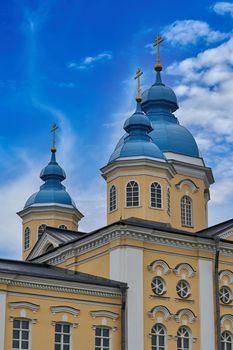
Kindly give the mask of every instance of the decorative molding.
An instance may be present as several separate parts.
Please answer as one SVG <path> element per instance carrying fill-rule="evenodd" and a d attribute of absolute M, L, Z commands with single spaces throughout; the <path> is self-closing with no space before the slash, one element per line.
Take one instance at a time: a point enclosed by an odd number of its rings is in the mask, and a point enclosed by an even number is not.
<path fill-rule="evenodd" d="M 176 322 L 180 322 L 182 317 L 185 316 L 187 316 L 189 321 L 189 323 L 193 323 L 196 319 L 197 318 L 193 312 L 189 309 L 181 309 L 176 313 L 175 318 Z"/>
<path fill-rule="evenodd" d="M 223 325 L 226 320 L 229 321 L 230 321 L 231 325 L 232 328 L 233 326 L 233 315 L 231 314 L 226 314 L 222 316 L 221 317 L 220 321 L 221 319 L 221 326 L 223 326 Z"/>
<path fill-rule="evenodd" d="M 10 308 L 10 309 L 14 310 L 12 309 L 28 309 L 34 312 L 37 312 L 40 308 L 40 306 L 39 305 L 24 301 L 20 302 L 9 302 L 8 304 Z"/>
<path fill-rule="evenodd" d="M 10 316 L 9 318 L 10 322 L 12 322 L 16 319 L 24 319 L 29 321 L 33 324 L 37 324 L 38 323 L 38 319 L 30 319 L 26 317 L 18 317 Z"/>
<path fill-rule="evenodd" d="M 80 310 L 76 309 L 72 307 L 66 306 L 51 306 L 50 309 L 53 314 L 62 313 L 67 313 L 71 314 L 75 317 L 79 315 L 80 314 Z"/>
<path fill-rule="evenodd" d="M 163 260 L 157 260 L 153 261 L 149 266 L 148 264 L 148 270 L 152 272 L 156 272 L 155 271 L 157 267 L 161 267 L 162 268 L 165 275 L 171 272 L 171 269 L 167 263 Z"/>
<path fill-rule="evenodd" d="M 223 280 L 221 279 L 226 276 L 229 278 L 230 282 L 231 285 L 233 282 L 233 272 L 229 270 L 223 270 L 219 272 L 219 280 Z"/>
<path fill-rule="evenodd" d="M 189 188 L 190 186 L 190 188 L 192 192 L 193 193 L 197 192 L 199 188 L 196 185 L 192 180 L 188 179 L 183 179 L 185 180 L 181 180 L 178 184 L 175 185 L 177 189 L 181 191 L 183 186 L 187 185 Z"/>
<path fill-rule="evenodd" d="M 77 328 L 79 325 L 79 323 L 75 323 L 65 322 L 66 324 L 70 324 L 73 328 Z M 54 326 L 58 323 L 63 323 L 63 321 L 53 321 L 52 320 L 51 325 Z"/>
<path fill-rule="evenodd" d="M 26 280 L 17 280 L 17 281 L 12 278 L 6 278 L 0 277 L 0 284 L 4 284 L 14 286 L 26 288 L 39 289 L 45 290 L 56 291 L 64 293 L 80 294 L 87 295 L 104 297 L 111 298 L 121 298 L 121 292 L 117 292 L 117 288 L 112 288 L 116 290 L 111 292 L 110 287 L 104 287 L 102 290 L 101 287 L 98 289 L 93 289 L 93 285 L 90 289 L 82 287 L 76 287 L 75 288 L 74 283 L 64 286 L 64 282 L 66 282 L 67 281 L 63 281 L 63 287 L 59 284 L 52 284 L 50 279 L 47 283 L 37 282 L 35 282 L 30 280 L 24 281 Z"/>
<path fill-rule="evenodd" d="M 110 311 L 104 310 L 99 310 L 97 311 L 90 311 L 90 313 L 91 317 L 95 319 L 97 317 L 104 317 L 109 318 L 115 321 L 116 320 L 119 318 L 119 314 L 114 313 Z"/>
<path fill-rule="evenodd" d="M 160 312 L 162 313 L 165 321 L 170 320 L 172 316 L 172 314 L 170 312 L 165 306 L 160 305 L 158 306 L 157 306 L 151 309 L 152 310 L 148 312 L 148 314 L 149 318 L 154 319 L 152 320 L 156 319 L 156 314 Z"/>
<path fill-rule="evenodd" d="M 192 267 L 192 266 L 187 263 L 181 263 L 177 265 L 174 270 L 173 270 L 176 275 L 176 276 L 180 276 L 181 270 L 186 270 L 188 273 L 188 277 L 192 277 L 195 276 L 196 272 Z"/>

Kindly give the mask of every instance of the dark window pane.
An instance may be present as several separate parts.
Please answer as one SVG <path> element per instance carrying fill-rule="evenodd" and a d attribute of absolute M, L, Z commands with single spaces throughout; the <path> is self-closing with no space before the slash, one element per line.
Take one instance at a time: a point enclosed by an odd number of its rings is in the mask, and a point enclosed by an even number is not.
<path fill-rule="evenodd" d="M 18 349 L 19 349 L 19 341 L 15 340 L 13 340 L 13 348 Z"/>
<path fill-rule="evenodd" d="M 108 338 L 104 338 L 103 341 L 103 346 L 109 346 L 109 339 Z"/>
<path fill-rule="evenodd" d="M 68 345 L 63 345 L 63 350 L 69 350 L 70 348 L 70 346 Z"/>
<path fill-rule="evenodd" d="M 27 321 L 22 321 L 22 329 L 28 329 L 29 327 L 29 322 Z"/>
<path fill-rule="evenodd" d="M 56 324 L 55 327 L 55 331 L 57 332 L 61 332 L 61 324 Z"/>
<path fill-rule="evenodd" d="M 95 344 L 96 346 L 100 346 L 101 344 L 101 339 L 96 337 L 95 340 Z"/>
<path fill-rule="evenodd" d="M 63 341 L 65 344 L 69 343 L 70 337 L 70 335 L 64 335 L 63 337 Z"/>
<path fill-rule="evenodd" d="M 19 339 L 19 331 L 15 330 L 13 330 L 13 339 Z"/>
<path fill-rule="evenodd" d="M 61 350 L 61 345 L 57 344 L 55 344 L 55 350 Z"/>
<path fill-rule="evenodd" d="M 96 328 L 96 336 L 100 336 L 101 334 L 101 329 L 100 328 Z"/>
<path fill-rule="evenodd" d="M 104 328 L 103 331 L 103 336 L 106 337 L 107 336 L 108 338 L 109 334 L 109 329 Z"/>
<path fill-rule="evenodd" d="M 18 320 L 14 320 L 13 323 L 13 328 L 20 328 L 20 321 Z"/>
<path fill-rule="evenodd" d="M 60 342 L 61 340 L 61 334 L 55 334 L 55 342 Z"/>
<path fill-rule="evenodd" d="M 22 341 L 21 345 L 22 349 L 28 349 L 28 341 Z"/>
<path fill-rule="evenodd" d="M 70 329 L 70 326 L 68 325 L 63 325 L 63 332 L 65 333 L 69 333 Z"/>
<path fill-rule="evenodd" d="M 27 340 L 29 336 L 29 332 L 27 331 L 22 331 L 22 339 Z"/>

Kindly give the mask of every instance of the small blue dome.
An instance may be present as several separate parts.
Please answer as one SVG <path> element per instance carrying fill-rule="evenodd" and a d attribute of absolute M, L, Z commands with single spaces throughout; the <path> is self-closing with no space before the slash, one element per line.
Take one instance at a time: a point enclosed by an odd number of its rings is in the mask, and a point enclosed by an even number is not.
<path fill-rule="evenodd" d="M 30 196 L 25 205 L 25 208 L 39 204 L 47 204 L 52 203 L 72 206 L 76 209 L 76 205 L 70 196 L 66 191 L 65 186 L 60 183 L 67 177 L 64 171 L 59 165 L 56 161 L 55 153 L 53 150 L 51 157 L 51 159 L 47 166 L 41 171 L 40 177 L 45 183 L 41 186 L 39 191 Z"/>
<path fill-rule="evenodd" d="M 156 158 L 165 160 L 165 158 L 162 153 L 152 140 L 150 136 L 148 135 L 153 129 L 150 121 L 143 111 L 141 109 L 141 105 L 142 104 L 138 103 L 136 111 L 131 117 L 127 119 L 124 125 L 124 128 L 127 133 L 119 147 L 116 147 L 114 151 L 109 160 L 109 164 L 110 163 L 119 158 L 126 157 L 133 157 L 140 156 Z"/>
<path fill-rule="evenodd" d="M 168 106 L 170 107 L 171 113 L 175 111 L 179 108 L 176 96 L 174 92 L 171 88 L 167 86 L 162 83 L 161 78 L 160 72 L 157 72 L 156 77 L 156 81 L 150 88 L 143 92 L 142 97 L 142 106 L 146 104 L 150 104 L 151 100 L 155 106 L 155 104 L 160 105 L 164 103 Z"/>

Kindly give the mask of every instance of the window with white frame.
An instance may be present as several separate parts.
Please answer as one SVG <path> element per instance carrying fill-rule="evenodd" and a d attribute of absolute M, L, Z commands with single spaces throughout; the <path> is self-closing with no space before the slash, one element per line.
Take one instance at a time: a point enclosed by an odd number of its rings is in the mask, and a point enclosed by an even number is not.
<path fill-rule="evenodd" d="M 160 184 L 156 182 L 155 182 L 151 184 L 151 203 L 150 203 L 152 208 L 162 208 L 162 189 Z"/>
<path fill-rule="evenodd" d="M 183 326 L 179 328 L 177 334 L 177 350 L 191 350 L 192 336 L 190 331 L 187 327 Z"/>
<path fill-rule="evenodd" d="M 135 181 L 129 181 L 126 187 L 126 207 L 138 207 L 139 205 L 139 186 L 137 182 Z"/>
<path fill-rule="evenodd" d="M 225 286 L 223 286 L 222 288 L 221 286 L 219 293 L 221 302 L 225 304 L 229 304 L 232 300 L 232 296 L 231 289 L 229 287 Z"/>
<path fill-rule="evenodd" d="M 160 324 L 155 324 L 151 330 L 151 349 L 154 350 L 165 350 L 166 348 L 166 331 L 164 327 Z"/>
<path fill-rule="evenodd" d="M 177 284 L 176 289 L 177 293 L 180 298 L 185 298 L 189 297 L 191 293 L 191 289 L 189 283 L 185 280 L 180 280 Z"/>
<path fill-rule="evenodd" d="M 30 349 L 30 322 L 29 320 L 19 319 L 14 319 L 13 321 L 13 325 L 12 344 L 12 350 L 25 350 Z"/>
<path fill-rule="evenodd" d="M 46 227 L 46 224 L 41 224 L 38 228 L 38 239 L 42 236 L 45 231 Z"/>
<path fill-rule="evenodd" d="M 67 226 L 63 224 L 59 226 L 59 229 L 62 229 L 67 230 Z"/>
<path fill-rule="evenodd" d="M 166 291 L 165 283 L 163 279 L 160 277 L 157 276 L 152 280 L 151 285 L 152 291 L 157 295 L 163 295 Z"/>
<path fill-rule="evenodd" d="M 24 237 L 24 249 L 26 250 L 30 248 L 30 228 L 28 227 L 25 228 Z"/>
<path fill-rule="evenodd" d="M 112 185 L 110 189 L 109 196 L 109 210 L 110 212 L 116 210 L 117 206 L 117 199 L 116 186 L 114 185 Z"/>
<path fill-rule="evenodd" d="M 221 350 L 233 350 L 233 337 L 232 333 L 228 331 L 224 331 L 221 336 Z"/>
<path fill-rule="evenodd" d="M 56 323 L 55 326 L 55 350 L 70 350 L 71 348 L 71 327 L 69 324 L 63 323 Z"/>
<path fill-rule="evenodd" d="M 192 200 L 188 195 L 187 197 L 186 195 L 181 198 L 181 224 L 184 226 L 192 227 L 193 223 L 191 222 L 193 221 L 192 216 Z"/>
<path fill-rule="evenodd" d="M 167 188 L 167 212 L 170 216 L 171 212 L 171 197 L 170 188 Z"/>
<path fill-rule="evenodd" d="M 95 350 L 110 350 L 111 348 L 111 331 L 109 328 L 100 326 L 102 327 L 96 327 L 95 332 Z"/>

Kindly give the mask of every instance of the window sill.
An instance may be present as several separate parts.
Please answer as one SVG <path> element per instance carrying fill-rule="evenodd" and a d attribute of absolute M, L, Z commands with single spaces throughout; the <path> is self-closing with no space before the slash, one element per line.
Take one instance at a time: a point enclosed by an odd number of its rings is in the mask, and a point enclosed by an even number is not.
<path fill-rule="evenodd" d="M 177 302 L 181 302 L 194 303 L 194 300 L 190 299 L 182 298 L 175 298 L 176 303 Z"/>
<path fill-rule="evenodd" d="M 149 207 L 149 208 L 155 210 L 164 211 L 164 208 L 158 208 L 150 206 Z"/>
<path fill-rule="evenodd" d="M 115 209 L 110 211 L 109 209 L 108 214 L 110 214 L 115 212 L 119 209 L 117 208 Z"/>
<path fill-rule="evenodd" d="M 166 300 L 170 300 L 171 298 L 166 296 L 160 295 L 150 295 L 149 298 L 152 299 L 159 299 Z"/>
<path fill-rule="evenodd" d="M 131 209 L 140 208 L 143 206 L 129 206 L 131 207 L 126 206 L 123 208 L 127 209 Z"/>
<path fill-rule="evenodd" d="M 194 226 L 190 226 L 182 224 L 181 225 L 182 227 L 194 229 Z"/>

